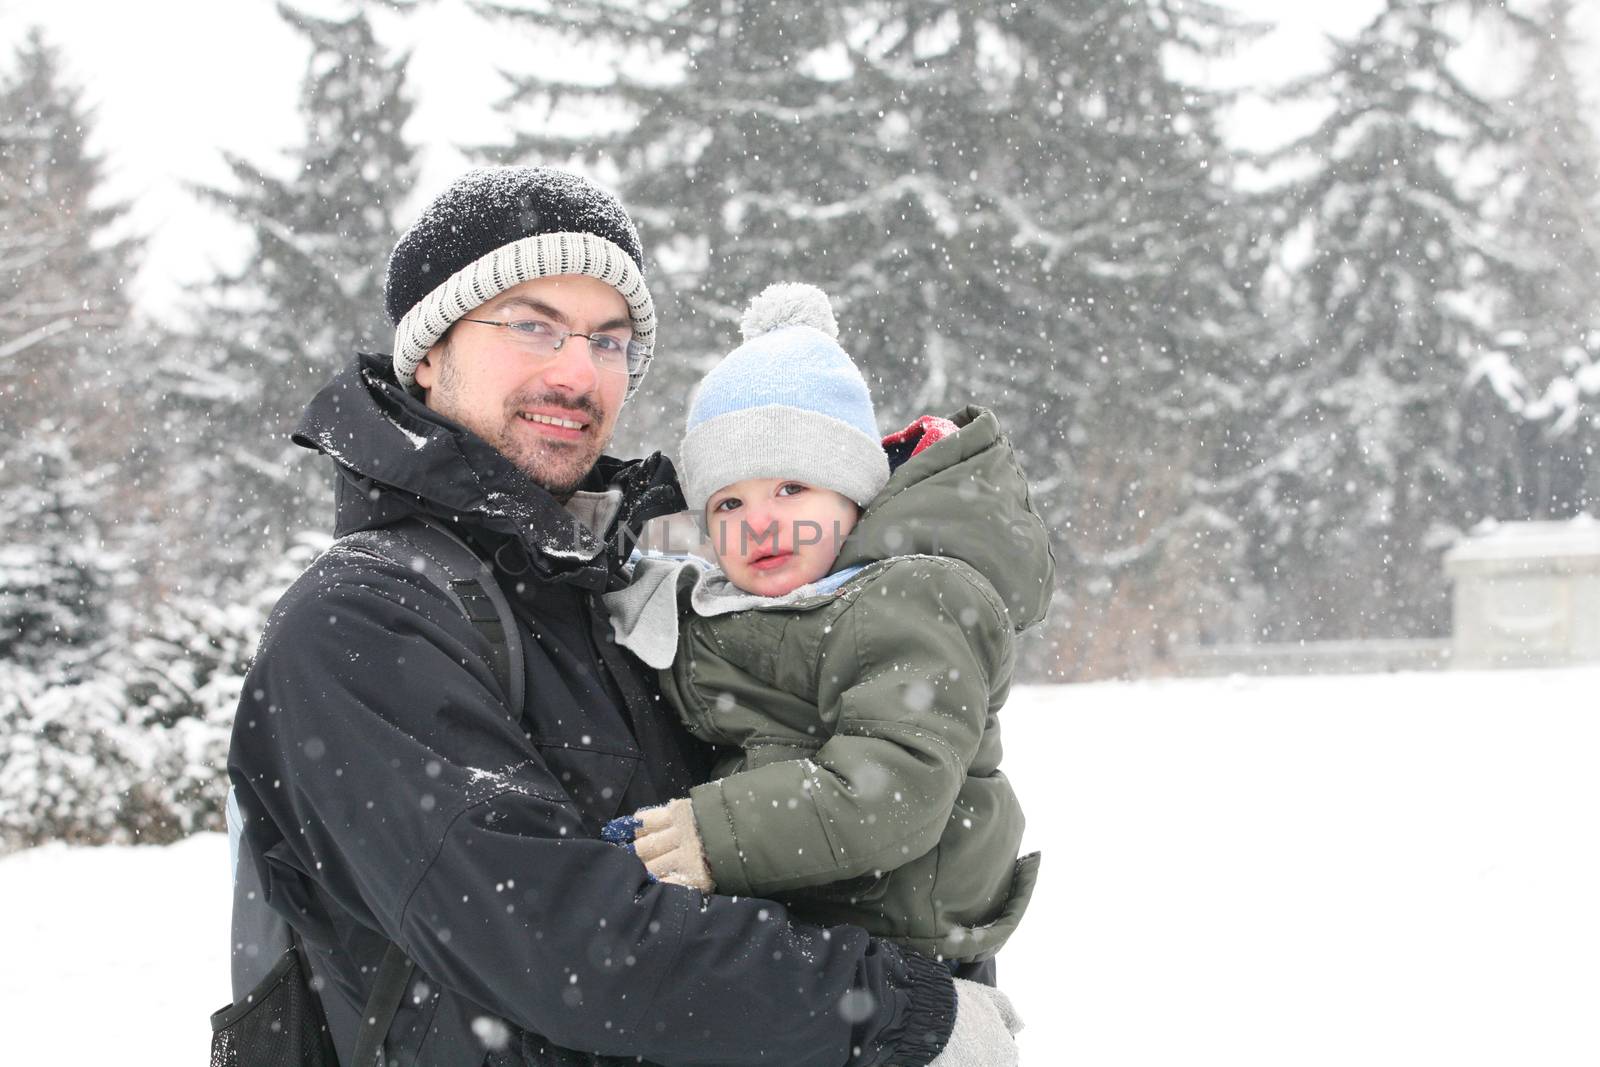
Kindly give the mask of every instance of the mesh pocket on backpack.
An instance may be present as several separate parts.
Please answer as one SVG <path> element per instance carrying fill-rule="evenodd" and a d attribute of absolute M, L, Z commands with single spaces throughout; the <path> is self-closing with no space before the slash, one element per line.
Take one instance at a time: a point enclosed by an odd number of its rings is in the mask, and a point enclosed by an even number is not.
<path fill-rule="evenodd" d="M 310 989 L 297 952 L 292 948 L 286 951 L 269 974 L 244 998 L 212 1015 L 211 1067 L 338 1067 L 338 1062 L 319 1002 Z"/>

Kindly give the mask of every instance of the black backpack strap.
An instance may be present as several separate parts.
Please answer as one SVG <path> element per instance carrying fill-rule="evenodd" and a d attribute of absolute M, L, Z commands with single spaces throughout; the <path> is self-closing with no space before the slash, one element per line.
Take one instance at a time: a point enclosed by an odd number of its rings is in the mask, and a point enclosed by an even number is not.
<path fill-rule="evenodd" d="M 457 535 L 437 520 L 417 516 L 418 529 L 432 531 L 441 564 L 450 572 L 450 586 L 456 593 L 467 617 L 487 640 L 494 655 L 508 700 L 508 710 L 513 720 L 520 720 L 525 704 L 525 661 L 519 626 L 510 603 L 489 562 L 482 559 Z"/>
<path fill-rule="evenodd" d="M 493 670 L 507 696 L 507 711 L 514 720 L 520 720 L 525 700 L 524 653 L 517 623 L 510 604 L 489 563 L 477 555 L 458 535 L 436 519 L 415 515 L 386 527 L 349 533 L 335 542 L 335 548 L 356 548 L 393 563 L 412 567 L 448 596 L 488 644 Z"/>
<path fill-rule="evenodd" d="M 363 1016 L 351 1062 L 357 1067 L 384 1067 L 381 1058 L 383 1041 L 402 1002 L 414 965 L 397 945 L 390 942 L 378 970 Z"/>

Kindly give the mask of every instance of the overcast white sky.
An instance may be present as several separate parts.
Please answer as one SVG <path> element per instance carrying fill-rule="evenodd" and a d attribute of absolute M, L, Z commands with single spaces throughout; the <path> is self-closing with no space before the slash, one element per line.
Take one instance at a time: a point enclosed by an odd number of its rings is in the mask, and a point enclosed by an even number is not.
<path fill-rule="evenodd" d="M 112 193 L 134 203 L 133 224 L 150 242 L 137 293 L 146 305 L 166 306 L 176 301 L 182 281 L 207 277 L 213 263 L 237 253 L 238 239 L 186 191 L 185 182 L 225 182 L 220 150 L 235 152 L 270 168 L 299 136 L 296 102 L 305 49 L 267 0 L 0 0 L 0 41 L 8 58 L 30 24 L 39 24 L 66 55 L 69 70 L 95 108 L 95 140 L 108 161 Z M 499 123 L 490 105 L 503 91 L 495 67 L 525 65 L 533 61 L 582 62 L 574 53 L 537 57 L 530 41 L 490 28 L 466 11 L 464 0 L 435 0 L 407 16 L 384 14 L 377 19 L 380 35 L 392 46 L 413 48 L 410 82 L 417 109 L 408 132 L 424 151 L 418 203 L 466 164 L 455 145 L 499 140 Z M 1202 72 L 1222 84 L 1265 86 L 1316 67 L 1325 33 L 1347 34 L 1361 26 L 1380 5 L 1380 0 L 1341 0 L 1337 3 L 1291 3 L 1284 0 L 1224 0 L 1243 13 L 1278 26 L 1267 39 Z M 1241 140 L 1270 139 L 1283 120 L 1247 103 L 1238 110 L 1234 127 Z M 303 9 L 332 14 L 349 10 L 344 0 L 299 0 Z M 1587 24 L 1595 27 L 1600 0 L 1579 0 Z"/>

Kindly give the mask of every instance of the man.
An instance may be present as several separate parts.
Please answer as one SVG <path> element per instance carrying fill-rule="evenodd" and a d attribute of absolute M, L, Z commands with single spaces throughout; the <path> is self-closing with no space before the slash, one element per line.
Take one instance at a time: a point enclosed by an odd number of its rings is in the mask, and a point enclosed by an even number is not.
<path fill-rule="evenodd" d="M 338 1051 L 348 1061 L 376 970 L 391 940 L 416 964 L 416 976 L 387 1034 L 387 1062 L 428 1065 L 601 1063 L 601 1056 L 663 1064 L 902 1065 L 1014 1062 L 1008 1007 L 991 989 L 952 981 L 948 969 L 844 926 L 826 931 L 788 922 L 782 906 L 654 883 L 636 857 L 599 839 L 608 818 L 685 793 L 706 771 L 704 754 L 660 708 L 650 674 L 613 644 L 599 595 L 622 582 L 619 530 L 683 507 L 669 464 L 658 455 L 628 464 L 602 456 L 623 403 L 646 374 L 656 326 L 636 231 L 617 201 L 582 179 L 550 169 L 502 168 L 471 172 L 438 197 L 393 251 L 386 290 L 397 341 L 391 357 L 364 356 L 312 401 L 296 439 L 332 457 L 340 473 L 336 531 L 342 535 L 424 515 L 449 527 L 492 567 L 517 616 L 527 695 L 519 721 L 496 670 L 496 650 L 453 601 L 408 563 L 335 550 L 314 564 L 278 603 L 244 687 L 228 765 L 244 826 L 240 878 L 250 880 L 235 914 L 265 905 L 291 922 L 304 946 Z M 235 959 L 249 963 L 253 944 L 236 934 Z"/>

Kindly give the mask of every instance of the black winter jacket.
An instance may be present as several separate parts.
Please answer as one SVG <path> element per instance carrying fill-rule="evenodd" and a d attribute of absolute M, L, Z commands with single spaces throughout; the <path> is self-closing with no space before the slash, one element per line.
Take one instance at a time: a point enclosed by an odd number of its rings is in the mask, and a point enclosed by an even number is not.
<path fill-rule="evenodd" d="M 618 581 L 618 547 L 604 543 L 481 439 L 429 410 L 395 383 L 386 357 L 362 356 L 311 403 L 296 439 L 331 456 L 339 471 L 337 534 L 380 525 L 417 511 L 445 519 L 489 560 L 524 624 L 527 700 L 522 721 L 511 721 L 483 638 L 442 594 L 407 566 L 386 566 L 353 553 L 330 552 L 307 570 L 276 606 L 243 689 L 228 766 L 245 822 L 242 854 L 264 888 L 265 903 L 292 923 L 307 947 L 336 1044 L 347 1057 L 386 938 L 416 961 L 419 976 L 388 1036 L 390 1062 L 422 1065 L 654 1063 L 664 1065 L 922 1065 L 944 1046 L 954 1018 L 954 989 L 944 968 L 845 926 L 826 931 L 789 922 L 781 905 L 652 883 L 635 857 L 597 838 L 607 818 L 680 795 L 706 774 L 706 756 L 659 701 L 651 674 L 611 642 L 599 595 Z M 603 458 L 586 489 L 622 491 L 620 522 L 633 526 L 682 506 L 669 463 L 658 455 L 631 464 Z"/>

